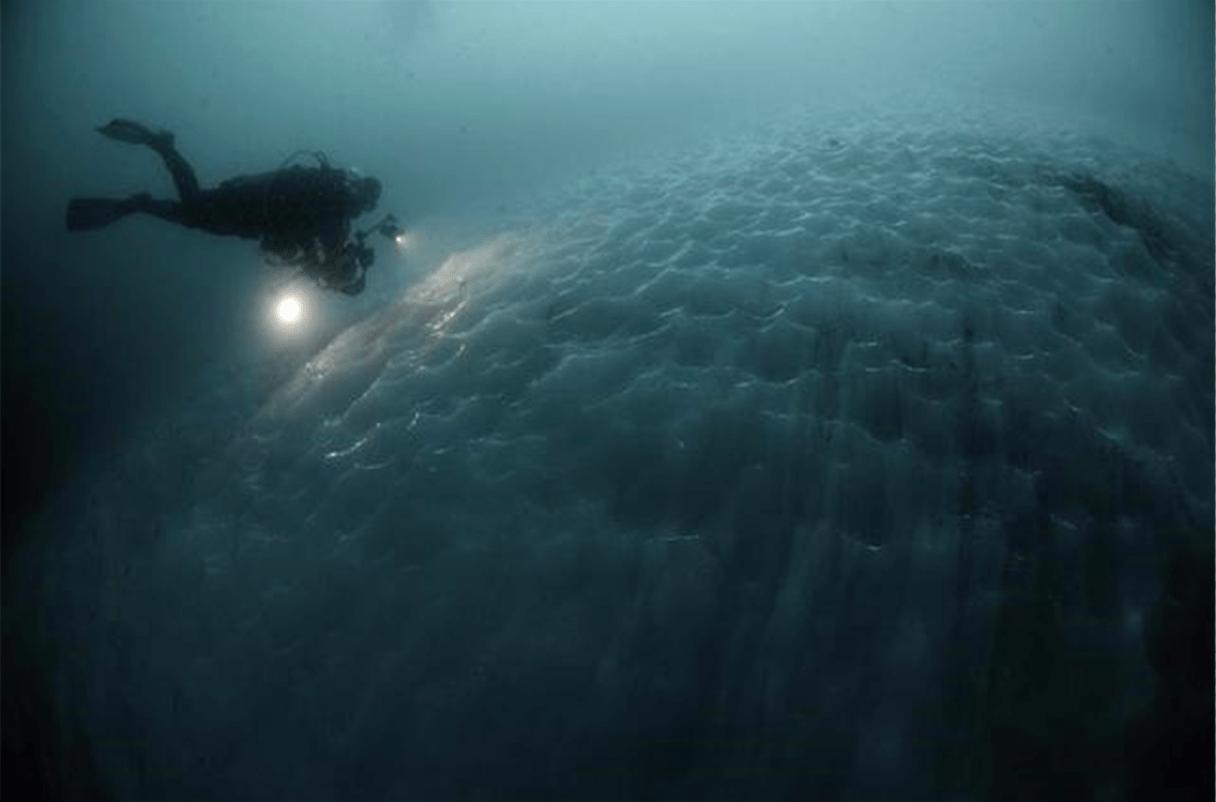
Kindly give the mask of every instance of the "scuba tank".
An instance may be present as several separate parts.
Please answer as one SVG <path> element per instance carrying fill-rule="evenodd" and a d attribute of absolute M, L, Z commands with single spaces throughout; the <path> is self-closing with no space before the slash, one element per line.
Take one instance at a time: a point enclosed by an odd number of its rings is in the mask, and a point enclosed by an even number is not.
<path fill-rule="evenodd" d="M 314 241 L 311 248 L 294 236 L 291 223 L 301 216 L 297 194 L 282 192 L 286 180 L 298 174 L 296 166 L 302 170 L 317 169 L 301 165 L 291 165 L 302 156 L 314 157 L 323 176 L 329 173 L 337 174 L 341 172 L 331 166 L 323 151 L 297 150 L 282 160 L 273 172 L 261 195 L 261 216 L 266 233 L 262 238 L 261 247 L 268 264 L 275 267 L 299 267 L 303 270 L 309 262 L 320 263 Z"/>
<path fill-rule="evenodd" d="M 310 200 L 322 207 L 354 196 L 359 175 L 332 167 L 322 151 L 299 150 L 286 157 L 274 171 L 262 195 L 262 218 L 268 233 L 264 235 L 261 244 L 267 263 L 273 267 L 295 268 L 295 276 L 308 276 L 324 288 L 355 294 L 362 289 L 363 275 L 375 260 L 375 252 L 365 241 L 374 232 L 392 240 L 404 232 L 395 216 L 389 213 L 365 230 L 355 230 L 352 242 L 346 243 L 339 253 L 328 252 L 315 237 L 310 237 L 307 224 L 299 231 L 299 219 L 307 220 L 316 213 L 316 208 L 307 208 L 301 199 Z M 298 186 L 287 191 L 283 184 L 294 177 L 302 180 L 304 170 L 320 172 L 308 177 L 310 186 Z M 317 161 L 317 168 L 291 164 L 302 156 L 310 156 Z"/>

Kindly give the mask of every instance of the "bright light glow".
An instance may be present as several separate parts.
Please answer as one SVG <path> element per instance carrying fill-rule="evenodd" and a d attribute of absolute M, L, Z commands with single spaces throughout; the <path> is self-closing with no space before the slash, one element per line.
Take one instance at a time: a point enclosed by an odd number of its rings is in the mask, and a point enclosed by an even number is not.
<path fill-rule="evenodd" d="M 299 298 L 293 295 L 286 295 L 279 300 L 275 309 L 276 316 L 280 322 L 286 325 L 293 325 L 301 319 L 303 311 L 303 306 Z"/>
<path fill-rule="evenodd" d="M 403 232 L 398 234 L 394 238 L 394 242 L 399 249 L 406 249 L 411 243 L 410 237 L 407 233 Z"/>

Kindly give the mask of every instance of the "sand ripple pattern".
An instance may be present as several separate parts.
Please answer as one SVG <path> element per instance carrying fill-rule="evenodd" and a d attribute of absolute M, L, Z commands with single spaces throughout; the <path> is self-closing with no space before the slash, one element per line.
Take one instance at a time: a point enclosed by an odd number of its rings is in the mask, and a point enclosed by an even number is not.
<path fill-rule="evenodd" d="M 1029 797 L 1017 759 L 1069 745 L 1084 788 L 1101 787 L 1112 746 L 1095 733 L 1117 732 L 1152 693 L 1142 642 L 1169 544 L 1210 521 L 1213 485 L 1211 187 L 1083 136 L 867 119 L 830 126 L 791 125 L 698 149 L 650 168 L 601 173 L 523 215 L 521 224 L 453 257 L 404 298 L 342 334 L 249 419 L 181 455 L 172 441 L 148 446 L 142 486 L 88 516 L 95 531 L 58 559 L 97 595 L 85 627 L 64 601 L 61 618 L 76 630 L 77 703 L 106 772 L 124 795 L 334 798 L 741 796 L 984 798 L 996 788 Z M 126 566 L 106 551 L 146 529 L 150 505 L 158 528 Z M 1049 655 L 1036 663 L 1023 655 L 1036 643 Z M 978 742 L 1009 760 L 972 753 Z"/>

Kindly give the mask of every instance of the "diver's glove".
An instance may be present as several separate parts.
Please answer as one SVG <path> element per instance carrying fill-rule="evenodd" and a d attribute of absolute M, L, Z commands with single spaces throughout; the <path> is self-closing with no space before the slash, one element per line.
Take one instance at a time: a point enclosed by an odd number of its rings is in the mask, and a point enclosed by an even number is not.
<path fill-rule="evenodd" d="M 361 245 L 363 240 L 372 233 L 378 233 L 388 239 L 394 239 L 404 233 L 404 229 L 400 224 L 394 214 L 388 213 L 380 220 L 365 230 L 357 232 L 356 236 Z"/>
<path fill-rule="evenodd" d="M 404 233 L 404 227 L 400 225 L 396 217 L 391 213 L 386 215 L 376 229 L 380 233 L 385 237 L 389 239 L 395 239 Z"/>

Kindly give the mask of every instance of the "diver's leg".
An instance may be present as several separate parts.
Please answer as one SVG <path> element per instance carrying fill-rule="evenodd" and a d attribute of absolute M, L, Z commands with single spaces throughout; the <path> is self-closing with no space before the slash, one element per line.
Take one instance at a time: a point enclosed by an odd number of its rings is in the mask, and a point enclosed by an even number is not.
<path fill-rule="evenodd" d="M 224 208 L 224 198 L 211 189 L 197 192 L 197 197 L 195 203 L 188 203 L 152 198 L 146 194 L 135 195 L 126 202 L 133 205 L 132 211 L 148 214 L 188 228 L 195 229 L 222 236 L 249 236 L 238 227 L 233 225 L 230 211 Z"/>
<path fill-rule="evenodd" d="M 197 200 L 199 189 L 198 181 L 192 168 L 176 149 L 174 135 L 166 130 L 155 130 L 145 125 L 129 119 L 117 118 L 109 123 L 96 129 L 102 135 L 115 140 L 129 144 L 145 145 L 156 151 L 162 158 L 173 179 L 182 203 L 190 204 Z"/>
<path fill-rule="evenodd" d="M 125 203 L 129 204 L 129 211 L 148 214 L 167 221 L 190 227 L 195 227 L 193 217 L 188 211 L 185 204 L 174 201 L 152 198 L 146 194 L 139 194 L 127 199 Z"/>
<path fill-rule="evenodd" d="M 197 200 L 199 195 L 199 185 L 193 168 L 177 150 L 174 146 L 171 134 L 167 139 L 163 138 L 149 143 L 149 147 L 153 148 L 162 158 L 174 181 L 180 200 L 182 204 L 191 204 Z"/>
<path fill-rule="evenodd" d="M 126 198 L 72 198 L 68 203 L 65 219 L 67 229 L 71 231 L 85 231 L 104 227 L 134 213 L 146 213 L 168 221 L 192 227 L 195 216 L 180 203 L 173 201 L 152 199 L 147 193 L 140 193 Z"/>
<path fill-rule="evenodd" d="M 129 199 L 83 197 L 70 199 L 66 208 L 65 224 L 68 231 L 86 231 L 105 227 L 123 218 L 135 210 Z"/>

